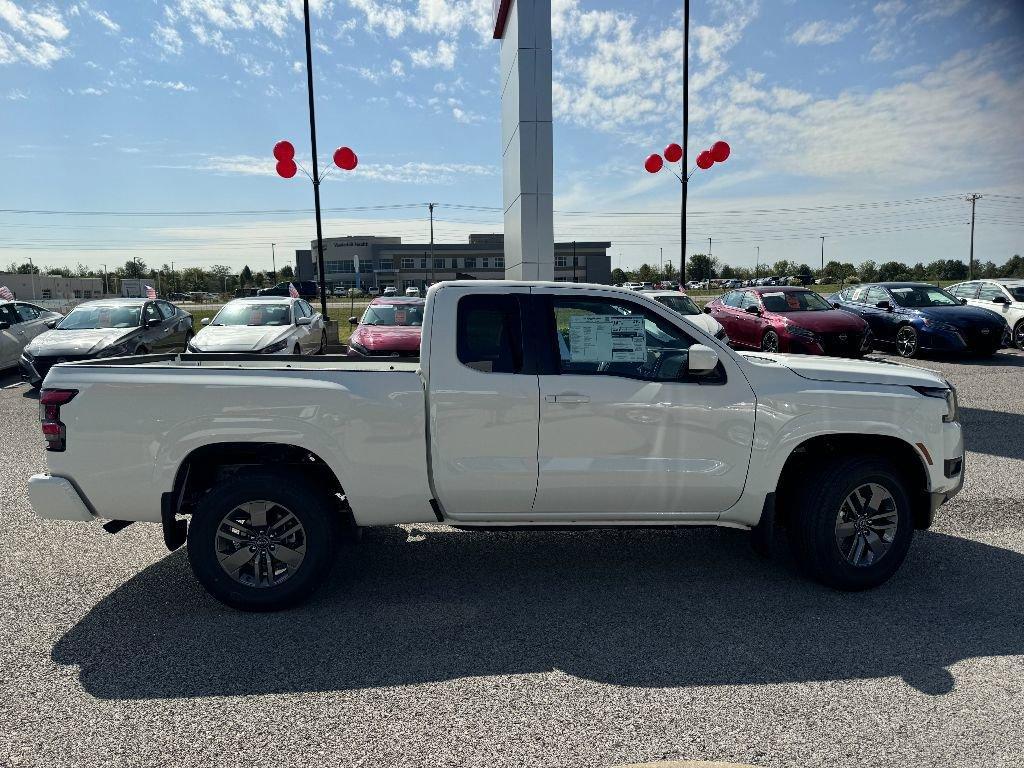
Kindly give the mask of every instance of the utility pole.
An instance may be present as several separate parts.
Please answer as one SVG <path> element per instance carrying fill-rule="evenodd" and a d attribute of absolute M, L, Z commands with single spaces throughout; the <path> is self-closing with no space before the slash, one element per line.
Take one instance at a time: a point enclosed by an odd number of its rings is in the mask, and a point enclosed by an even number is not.
<path fill-rule="evenodd" d="M 971 223 L 970 246 L 968 280 L 973 280 L 974 258 L 974 243 L 975 221 L 975 208 L 977 200 L 981 199 L 983 196 L 974 192 L 965 199 L 971 203 Z"/>
<path fill-rule="evenodd" d="M 177 283 L 174 276 L 174 263 L 175 262 L 171 261 L 171 268 L 169 286 L 170 291 L 174 292 L 176 291 Z"/>
<path fill-rule="evenodd" d="M 30 265 L 30 278 L 32 289 L 32 298 L 37 299 L 36 292 L 35 269 L 32 257 L 28 257 Z"/>
<path fill-rule="evenodd" d="M 428 203 L 428 207 L 430 222 L 430 254 L 431 276 L 433 283 L 434 255 L 434 237 L 433 214 L 435 203 Z"/>
<path fill-rule="evenodd" d="M 578 282 L 577 273 L 577 264 L 576 241 L 574 240 L 572 244 L 573 250 L 573 283 Z"/>
<path fill-rule="evenodd" d="M 755 274 L 755 281 L 759 276 L 759 253 L 760 247 L 759 244 L 756 248 Z"/>
<path fill-rule="evenodd" d="M 825 237 L 824 235 L 820 237 L 821 241 L 821 272 L 820 277 L 823 278 L 824 276 L 824 247 Z"/>
<path fill-rule="evenodd" d="M 271 243 L 272 251 L 272 271 L 274 275 L 276 281 L 276 264 L 275 243 Z"/>
<path fill-rule="evenodd" d="M 663 247 L 659 247 L 659 270 L 664 278 L 663 248 Z"/>
<path fill-rule="evenodd" d="M 102 263 L 103 271 L 103 289 L 104 297 L 108 293 L 107 270 L 107 265 Z"/>
<path fill-rule="evenodd" d="M 689 80 L 688 76 L 689 58 L 689 40 L 690 0 L 684 0 L 684 12 L 683 89 L 683 150 L 681 179 L 681 227 L 680 260 L 680 283 L 685 286 L 686 276 L 686 266 L 685 262 L 687 201 L 688 185 L 686 160 L 689 153 L 688 130 L 689 116 L 688 112 L 689 102 L 688 96 Z"/>
<path fill-rule="evenodd" d="M 712 254 L 712 239 L 709 235 L 708 242 L 709 240 L 708 257 L 709 261 L 710 261 Z"/>
<path fill-rule="evenodd" d="M 325 284 L 325 268 L 322 241 L 322 226 L 320 196 L 320 179 L 318 170 L 314 98 L 314 86 L 312 62 L 312 45 L 311 41 L 309 0 L 303 0 L 308 100 L 312 158 L 313 179 L 317 241 L 317 259 L 322 317 L 328 318 Z"/>

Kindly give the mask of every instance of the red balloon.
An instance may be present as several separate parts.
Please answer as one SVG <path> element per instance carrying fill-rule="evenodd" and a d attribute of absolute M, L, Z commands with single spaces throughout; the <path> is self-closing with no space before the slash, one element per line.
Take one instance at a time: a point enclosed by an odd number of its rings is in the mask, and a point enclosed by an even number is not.
<path fill-rule="evenodd" d="M 724 162 L 730 156 L 731 150 L 729 144 L 724 141 L 718 141 L 712 145 L 709 151 L 712 159 L 716 162 Z"/>
<path fill-rule="evenodd" d="M 295 151 L 294 147 L 290 141 L 282 140 L 275 144 L 273 150 L 273 154 L 276 160 L 281 161 L 290 161 L 294 159 Z"/>
<path fill-rule="evenodd" d="M 335 150 L 333 157 L 335 164 L 340 168 L 344 170 L 354 170 L 359 162 L 357 156 L 350 148 L 342 146 Z"/>
<path fill-rule="evenodd" d="M 683 153 L 682 148 L 679 144 L 671 143 L 665 149 L 663 154 L 666 160 L 673 163 L 679 161 L 682 157 Z"/>
<path fill-rule="evenodd" d="M 705 150 L 698 154 L 696 161 L 697 167 L 701 169 L 708 169 L 714 164 L 714 160 L 709 151 Z"/>
<path fill-rule="evenodd" d="M 293 159 L 285 159 L 277 161 L 276 168 L 277 174 L 283 178 L 288 179 L 294 177 L 297 171 L 297 166 Z"/>
<path fill-rule="evenodd" d="M 650 173 L 657 173 L 663 168 L 663 160 L 661 155 L 655 153 L 650 155 L 646 160 L 644 164 L 645 169 Z"/>

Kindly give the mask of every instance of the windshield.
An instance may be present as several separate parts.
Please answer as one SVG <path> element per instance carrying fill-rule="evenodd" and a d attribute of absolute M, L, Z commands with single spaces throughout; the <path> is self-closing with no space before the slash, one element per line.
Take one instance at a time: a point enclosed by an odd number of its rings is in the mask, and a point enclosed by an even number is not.
<path fill-rule="evenodd" d="M 960 301 L 942 289 L 931 286 L 916 286 L 912 287 L 905 287 L 891 288 L 890 292 L 900 306 L 911 308 L 938 307 L 943 306 L 960 306 Z"/>
<path fill-rule="evenodd" d="M 830 310 L 834 309 L 826 300 L 816 293 L 809 291 L 763 292 L 761 296 L 766 312 L 781 313 L 803 311 L 815 311 Z"/>
<path fill-rule="evenodd" d="M 694 302 L 687 296 L 681 294 L 672 296 L 659 296 L 655 297 L 659 302 L 680 314 L 685 315 L 696 315 L 701 314 L 700 310 Z"/>
<path fill-rule="evenodd" d="M 368 306 L 361 320 L 361 324 L 377 326 L 421 326 L 423 319 L 423 305 L 417 304 L 377 304 Z"/>
<path fill-rule="evenodd" d="M 70 330 L 136 327 L 140 325 L 141 306 L 107 305 L 76 306 L 56 327 L 60 330 Z"/>
<path fill-rule="evenodd" d="M 290 314 L 289 305 L 285 303 L 276 304 L 264 303 L 246 303 L 232 304 L 228 303 L 215 317 L 210 325 L 227 326 L 284 326 L 290 324 Z"/>

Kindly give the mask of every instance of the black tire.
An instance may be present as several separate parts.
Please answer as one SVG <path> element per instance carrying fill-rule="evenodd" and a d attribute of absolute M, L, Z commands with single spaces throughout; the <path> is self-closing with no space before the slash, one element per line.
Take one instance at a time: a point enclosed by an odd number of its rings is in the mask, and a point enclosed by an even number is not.
<path fill-rule="evenodd" d="M 146 355 L 150 353 L 148 349 L 145 346 L 141 345 L 136 348 L 135 353 L 137 355 Z"/>
<path fill-rule="evenodd" d="M 188 352 L 188 346 L 191 341 L 194 337 L 194 333 L 190 329 L 186 334 L 183 347 L 183 352 Z"/>
<path fill-rule="evenodd" d="M 1019 349 L 1024 350 L 1024 319 L 1021 319 L 1014 327 L 1012 334 L 1012 344 Z"/>
<path fill-rule="evenodd" d="M 292 352 L 293 355 L 300 356 L 302 355 L 301 347 L 297 342 Z"/>
<path fill-rule="evenodd" d="M 914 358 L 918 356 L 920 352 L 920 347 L 919 338 L 916 329 L 909 325 L 903 325 L 898 328 L 895 340 L 896 350 L 898 355 L 905 358 Z M 901 343 L 901 335 L 903 338 L 903 343 Z"/>
<path fill-rule="evenodd" d="M 228 606 L 243 611 L 275 611 L 295 606 L 309 597 L 325 580 L 335 559 L 339 526 L 332 496 L 318 490 L 314 482 L 298 482 L 294 472 L 265 470 L 238 475 L 216 487 L 202 498 L 196 509 L 188 529 L 187 548 L 189 561 L 196 578 L 211 595 Z M 301 526 L 304 550 L 300 564 L 278 584 L 259 586 L 245 583 L 229 574 L 219 559 L 218 548 L 223 542 L 218 533 L 226 516 L 241 505 L 257 501 L 266 501 L 283 507 L 295 517 Z M 244 545 L 234 551 L 241 552 Z"/>
<path fill-rule="evenodd" d="M 905 558 L 913 536 L 913 523 L 910 500 L 902 477 L 891 471 L 889 463 L 876 457 L 852 456 L 837 458 L 820 464 L 806 474 L 803 481 L 788 501 L 792 506 L 787 528 L 790 547 L 798 564 L 805 573 L 819 582 L 837 590 L 856 591 L 877 587 L 889 579 L 899 568 Z M 869 564 L 854 565 L 843 551 L 837 537 L 837 524 L 847 498 L 868 484 L 880 486 L 891 495 L 896 523 L 895 531 L 886 551 Z"/>
<path fill-rule="evenodd" d="M 761 350 L 767 352 L 779 352 L 779 338 L 775 331 L 769 330 L 764 335 L 761 342 Z"/>

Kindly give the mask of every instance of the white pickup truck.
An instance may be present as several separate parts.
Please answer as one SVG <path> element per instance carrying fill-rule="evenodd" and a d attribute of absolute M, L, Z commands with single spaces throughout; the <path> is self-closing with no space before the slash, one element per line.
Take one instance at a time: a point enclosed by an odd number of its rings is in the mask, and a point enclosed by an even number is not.
<path fill-rule="evenodd" d="M 185 544 L 196 578 L 218 599 L 241 610 L 277 610 L 305 598 L 323 581 L 342 541 L 366 526 L 442 521 L 462 528 L 600 526 L 722 526 L 752 530 L 756 547 L 768 549 L 775 529 L 785 529 L 797 561 L 807 574 L 836 589 L 855 590 L 880 585 L 899 568 L 916 529 L 930 526 L 935 509 L 963 487 L 964 453 L 954 390 L 936 373 L 903 365 L 780 354 L 738 353 L 643 293 L 597 285 L 474 281 L 435 284 L 428 292 L 419 362 L 214 355 L 153 356 L 57 364 L 44 380 L 40 409 L 50 471 L 28 481 L 33 509 L 46 519 L 106 522 L 112 532 L 135 520 L 160 523 L 170 550 Z"/>

